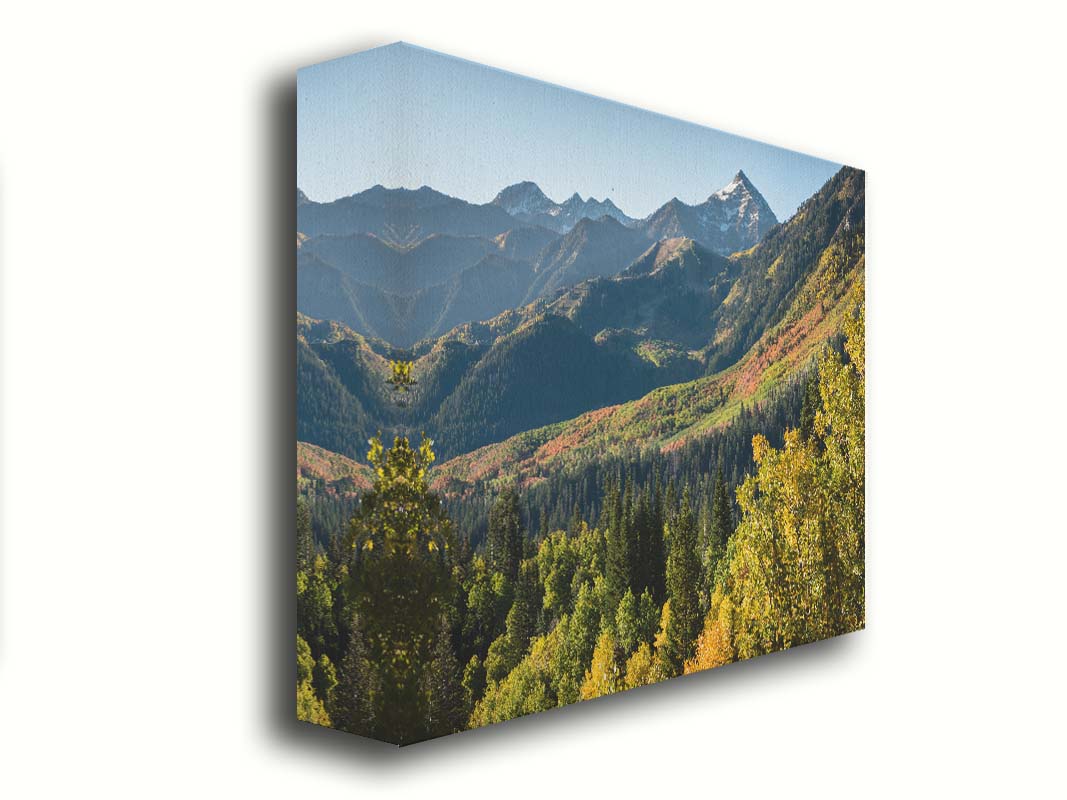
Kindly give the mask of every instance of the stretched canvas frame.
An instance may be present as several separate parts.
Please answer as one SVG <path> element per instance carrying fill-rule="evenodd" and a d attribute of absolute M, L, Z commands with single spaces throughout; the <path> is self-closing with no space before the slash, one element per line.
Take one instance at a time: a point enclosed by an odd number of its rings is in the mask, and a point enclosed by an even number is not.
<path fill-rule="evenodd" d="M 627 690 L 863 628 L 865 561 L 864 173 L 860 171 L 399 43 L 306 68 L 298 72 L 297 279 L 297 717 L 401 745 Z"/>

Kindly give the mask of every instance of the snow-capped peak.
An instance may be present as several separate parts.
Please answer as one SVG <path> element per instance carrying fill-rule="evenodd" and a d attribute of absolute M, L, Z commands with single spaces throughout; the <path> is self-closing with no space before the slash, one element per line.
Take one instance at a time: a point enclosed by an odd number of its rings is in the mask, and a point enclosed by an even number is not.
<path fill-rule="evenodd" d="M 502 208 L 510 214 L 527 214 L 548 213 L 550 208 L 557 206 L 543 192 L 537 184 L 531 181 L 522 181 L 522 182 L 511 185 L 500 191 L 491 203 Z"/>
<path fill-rule="evenodd" d="M 730 198 L 738 191 L 747 194 L 751 194 L 753 190 L 752 184 L 742 170 L 738 170 L 731 182 L 710 196 L 723 200 Z"/>

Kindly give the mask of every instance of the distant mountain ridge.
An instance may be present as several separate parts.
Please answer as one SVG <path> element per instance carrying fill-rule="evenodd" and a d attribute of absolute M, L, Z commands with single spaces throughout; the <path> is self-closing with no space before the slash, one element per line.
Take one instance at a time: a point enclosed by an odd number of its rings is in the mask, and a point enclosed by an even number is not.
<path fill-rule="evenodd" d="M 362 335 L 384 339 L 399 347 L 410 347 L 423 338 L 440 336 L 457 324 L 492 317 L 506 310 L 554 294 L 589 278 L 613 276 L 623 271 L 655 241 L 685 237 L 722 256 L 752 246 L 775 221 L 773 213 L 742 171 L 732 182 L 696 207 L 673 200 L 645 220 L 629 218 L 610 200 L 582 199 L 577 193 L 562 204 L 550 200 L 535 183 L 527 181 L 505 187 L 490 204 L 472 204 L 424 186 L 417 189 L 390 189 L 379 185 L 329 203 L 316 203 L 297 188 L 297 257 L 298 309 L 314 318 L 338 320 Z"/>
<path fill-rule="evenodd" d="M 370 233 L 392 245 L 403 247 L 412 246 L 432 234 L 493 237 L 515 226 L 515 220 L 503 210 L 489 204 L 477 205 L 443 194 L 425 186 L 416 190 L 387 188 L 377 185 L 362 192 L 327 203 L 299 200 L 303 192 L 298 189 L 297 230 L 311 237 L 327 234 L 342 235 L 357 233 Z"/>

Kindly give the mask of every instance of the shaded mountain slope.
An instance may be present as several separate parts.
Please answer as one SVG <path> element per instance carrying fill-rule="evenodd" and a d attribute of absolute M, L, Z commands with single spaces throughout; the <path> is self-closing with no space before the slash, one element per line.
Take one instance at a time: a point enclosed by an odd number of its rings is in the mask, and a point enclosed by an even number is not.
<path fill-rule="evenodd" d="M 502 256 L 514 260 L 525 261 L 532 264 L 544 248 L 551 242 L 557 240 L 559 236 L 546 228 L 534 226 L 512 229 L 496 237 L 493 241 Z"/>
<path fill-rule="evenodd" d="M 391 244 L 410 246 L 433 233 L 490 238 L 515 227 L 515 220 L 505 211 L 491 204 L 477 205 L 446 195 L 424 186 L 417 190 L 388 189 L 378 185 L 363 192 L 327 203 L 297 202 L 297 229 L 308 235 L 370 233 Z"/>
<path fill-rule="evenodd" d="M 559 288 L 576 283 L 590 277 L 614 275 L 622 271 L 649 246 L 650 242 L 644 234 L 626 227 L 609 216 L 596 220 L 583 219 L 559 241 L 551 244 L 542 251 L 534 265 L 535 278 L 527 294 L 527 301 L 548 295 Z"/>
<path fill-rule="evenodd" d="M 335 322 L 322 322 L 297 314 L 297 439 L 352 458 L 364 458 L 366 441 L 377 429 L 388 401 L 384 395 L 385 379 L 388 368 L 386 360 L 373 350 L 367 340 Z"/>
<path fill-rule="evenodd" d="M 302 244 L 298 257 L 298 269 L 302 259 L 314 257 L 336 268 L 355 282 L 371 286 L 393 294 L 413 294 L 421 289 L 447 281 L 463 270 L 472 266 L 497 248 L 492 241 L 477 237 L 460 237 L 443 234 L 433 234 L 412 247 L 404 248 L 388 244 L 369 232 L 342 236 L 326 235 L 308 239 Z"/>
<path fill-rule="evenodd" d="M 521 303 L 527 291 L 532 275 L 532 269 L 528 263 L 492 254 L 486 256 L 470 268 L 463 271 L 447 284 L 434 290 L 442 293 L 438 310 L 426 332 L 430 336 L 439 335 L 469 320 L 486 319 Z"/>
<path fill-rule="evenodd" d="M 622 328 L 638 339 L 669 341 L 687 350 L 703 348 L 709 341 L 714 331 L 712 314 L 725 297 L 737 275 L 737 265 L 711 252 L 689 239 L 670 239 L 653 245 L 616 278 L 586 281 L 566 291 L 548 305 L 549 311 L 568 317 L 587 333 L 608 335 Z"/>
<path fill-rule="evenodd" d="M 463 452 L 484 443 L 500 440 L 513 433 L 572 416 L 580 411 L 642 394 L 653 380 L 654 369 L 631 355 L 611 348 L 599 347 L 570 320 L 554 315 L 542 315 L 497 341 L 463 378 L 442 404 L 431 425 L 443 453 Z"/>

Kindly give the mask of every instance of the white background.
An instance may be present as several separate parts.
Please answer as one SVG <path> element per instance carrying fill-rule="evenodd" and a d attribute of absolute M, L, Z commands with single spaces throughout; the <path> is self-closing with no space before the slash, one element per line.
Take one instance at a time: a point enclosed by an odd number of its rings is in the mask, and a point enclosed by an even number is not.
<path fill-rule="evenodd" d="M 719 797 L 1001 793 L 1015 796 L 1062 791 L 1063 711 L 1064 430 L 1065 156 L 1063 22 L 1033 3 L 941 7 L 934 3 L 496 3 L 244 3 L 6 5 L 0 23 L 0 286 L 2 294 L 2 523 L 0 541 L 0 795 L 35 796 L 375 796 Z M 869 425 L 868 631 L 636 693 L 399 751 L 327 731 L 290 725 L 291 583 L 282 539 L 291 506 L 292 94 L 297 66 L 400 39 L 867 169 Z"/>

